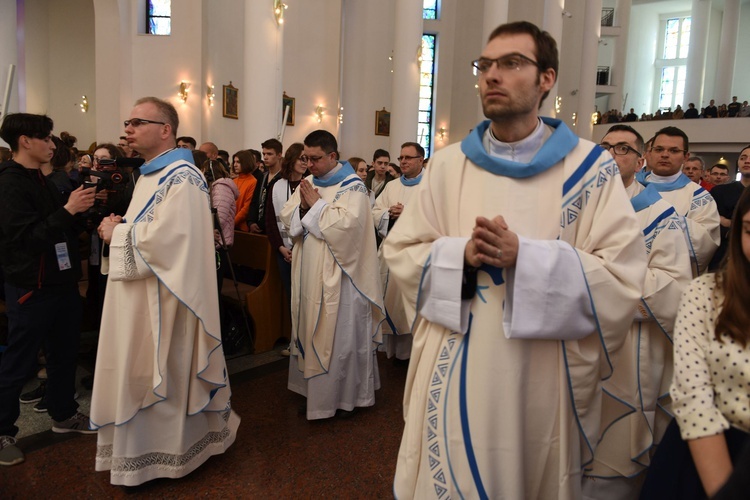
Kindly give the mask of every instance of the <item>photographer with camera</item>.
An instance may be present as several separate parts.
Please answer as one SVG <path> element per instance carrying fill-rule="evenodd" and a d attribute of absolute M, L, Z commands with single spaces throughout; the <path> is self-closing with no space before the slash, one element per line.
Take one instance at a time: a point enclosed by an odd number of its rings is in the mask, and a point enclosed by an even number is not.
<path fill-rule="evenodd" d="M 8 344 L 0 362 L 0 465 L 13 465 L 24 461 L 24 455 L 16 446 L 16 421 L 20 413 L 19 400 L 25 381 L 37 361 L 37 353 L 44 343 L 47 356 L 48 388 L 48 412 L 53 421 L 52 430 L 58 433 L 89 433 L 89 418 L 77 411 L 79 405 L 74 401 L 76 360 L 80 337 L 81 305 L 78 289 L 81 267 L 77 241 L 78 227 L 76 215 L 89 209 L 94 203 L 95 190 L 81 187 L 72 191 L 66 204 L 61 200 L 59 190 L 41 173 L 41 167 L 50 161 L 56 148 L 51 138 L 53 123 L 48 116 L 23 113 L 5 115 L 0 131 L 0 137 L 10 145 L 15 159 L 0 166 L 0 258 L 5 279 L 6 308 L 9 325 Z"/>

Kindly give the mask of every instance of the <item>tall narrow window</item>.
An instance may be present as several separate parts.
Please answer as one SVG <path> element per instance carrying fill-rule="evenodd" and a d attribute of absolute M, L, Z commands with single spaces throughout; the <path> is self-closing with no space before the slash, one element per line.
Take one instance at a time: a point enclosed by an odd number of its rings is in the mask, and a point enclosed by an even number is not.
<path fill-rule="evenodd" d="M 433 105 L 433 93 L 435 73 L 435 52 L 437 35 L 431 34 L 423 34 L 421 48 L 420 71 L 420 89 L 419 96 L 418 129 L 417 131 L 418 141 L 424 148 L 428 157 L 432 155 Z"/>
<path fill-rule="evenodd" d="M 147 0 L 146 21 L 147 33 L 154 35 L 170 35 L 171 31 L 171 0 Z"/>
<path fill-rule="evenodd" d="M 689 48 L 691 17 L 673 17 L 666 20 L 661 55 L 656 64 L 659 82 L 658 107 L 663 110 L 670 108 L 674 109 L 677 103 L 685 107 L 687 103 L 683 103 L 686 74 L 686 67 Z"/>
<path fill-rule="evenodd" d="M 438 0 L 423 0 L 423 19 L 428 20 L 437 20 L 439 15 L 438 11 L 439 7 L 438 4 Z"/>

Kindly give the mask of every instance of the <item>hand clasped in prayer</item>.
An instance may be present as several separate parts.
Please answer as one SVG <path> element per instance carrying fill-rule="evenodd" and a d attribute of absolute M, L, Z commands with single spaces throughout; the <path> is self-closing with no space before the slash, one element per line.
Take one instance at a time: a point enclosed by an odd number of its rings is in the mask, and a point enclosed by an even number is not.
<path fill-rule="evenodd" d="M 122 217 L 118 215 L 112 214 L 108 217 L 105 217 L 102 221 L 99 226 L 98 231 L 100 237 L 106 244 L 110 244 L 114 227 L 122 222 Z"/>
<path fill-rule="evenodd" d="M 483 217 L 476 217 L 476 225 L 472 232 L 471 239 L 465 247 L 465 262 L 471 266 L 476 267 L 486 264 L 496 267 L 515 267 L 518 251 L 518 236 L 513 232 L 509 230 L 507 224 L 502 216 L 498 216 L 491 220 Z"/>
<path fill-rule="evenodd" d="M 300 193 L 300 204 L 301 208 L 306 210 L 312 207 L 321 197 L 316 189 L 304 178 L 300 183 L 299 187 Z"/>

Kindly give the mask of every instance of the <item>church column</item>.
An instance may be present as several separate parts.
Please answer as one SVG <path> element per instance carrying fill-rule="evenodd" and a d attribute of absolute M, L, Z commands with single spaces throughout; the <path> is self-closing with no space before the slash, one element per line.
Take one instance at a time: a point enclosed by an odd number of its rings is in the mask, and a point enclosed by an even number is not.
<path fill-rule="evenodd" d="M 687 76 L 685 85 L 684 104 L 694 102 L 697 108 L 702 107 L 705 72 L 705 68 L 711 4 L 711 0 L 693 0 L 691 12 L 691 28 L 689 48 L 686 69 Z"/>
<path fill-rule="evenodd" d="M 740 4 L 739 0 L 725 0 L 723 13 L 718 64 L 716 74 L 715 98 L 718 103 L 727 103 L 731 102 L 735 60 L 737 48 L 737 42 L 740 18 Z"/>
<path fill-rule="evenodd" d="M 415 141 L 418 121 L 420 72 L 418 60 L 418 52 L 421 46 L 421 40 L 423 28 L 422 13 L 423 6 L 421 0 L 399 0 L 396 4 L 395 12 L 394 35 L 392 105 L 390 127 L 390 152 L 395 157 L 399 155 L 401 143 L 408 141 Z"/>
<path fill-rule="evenodd" d="M 576 109 L 577 124 L 575 128 L 576 134 L 585 139 L 591 139 L 593 128 L 591 122 L 591 116 L 595 109 L 596 87 L 596 75 L 598 51 L 598 42 L 601 31 L 601 22 L 602 0 L 586 0 L 583 25 L 584 29 L 581 52 L 581 66 L 579 80 L 578 103 Z"/>
<path fill-rule="evenodd" d="M 482 44 L 477 51 L 477 55 L 482 50 L 493 30 L 500 25 L 508 22 L 509 0 L 484 0 L 484 6 Z M 486 119 L 483 112 L 480 98 L 478 98 L 478 123 Z"/>
<path fill-rule="evenodd" d="M 614 59 L 612 67 L 612 79 L 611 83 L 616 89 L 615 93 L 610 96 L 609 103 L 609 108 L 620 110 L 626 112 L 623 108 L 624 90 L 624 80 L 627 56 L 628 36 L 628 31 L 630 23 L 630 16 L 632 4 L 632 0 L 618 0 L 616 7 L 615 16 L 616 26 L 620 28 L 620 35 L 614 39 L 615 46 L 614 55 Z"/>
<path fill-rule="evenodd" d="M 242 86 L 234 82 L 235 87 L 240 87 L 239 97 L 240 115 L 244 128 L 244 147 L 260 149 L 260 143 L 268 139 L 277 137 L 281 120 L 283 50 L 283 24 L 279 26 L 276 22 L 271 1 L 245 0 L 244 70 Z M 263 68 L 263 77 L 258 79 L 258 70 Z"/>
<path fill-rule="evenodd" d="M 563 20 L 564 0 L 545 0 L 543 24 L 542 28 L 550 34 L 555 40 L 558 46 L 558 52 L 562 53 L 563 27 Z M 556 117 L 555 102 L 558 90 L 558 85 L 556 82 L 543 104 L 540 110 L 540 115 L 552 117 Z M 559 77 L 559 71 L 557 76 Z"/>

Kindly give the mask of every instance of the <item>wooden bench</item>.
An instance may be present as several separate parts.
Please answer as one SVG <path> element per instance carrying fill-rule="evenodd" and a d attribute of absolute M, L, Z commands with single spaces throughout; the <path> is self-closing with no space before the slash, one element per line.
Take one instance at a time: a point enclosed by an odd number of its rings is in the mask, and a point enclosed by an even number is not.
<path fill-rule="evenodd" d="M 261 276 L 257 286 L 243 281 L 241 272 L 238 277 L 239 297 L 244 298 L 245 304 L 238 304 L 246 307 L 255 332 L 254 352 L 258 353 L 272 350 L 276 342 L 283 337 L 289 338 L 291 329 L 288 310 L 284 297 L 283 287 L 280 278 L 275 254 L 266 236 L 242 231 L 235 231 L 234 243 L 229 253 L 232 264 L 241 271 L 254 270 Z M 237 305 L 237 293 L 230 275 L 225 277 L 222 289 L 222 298 Z"/>

